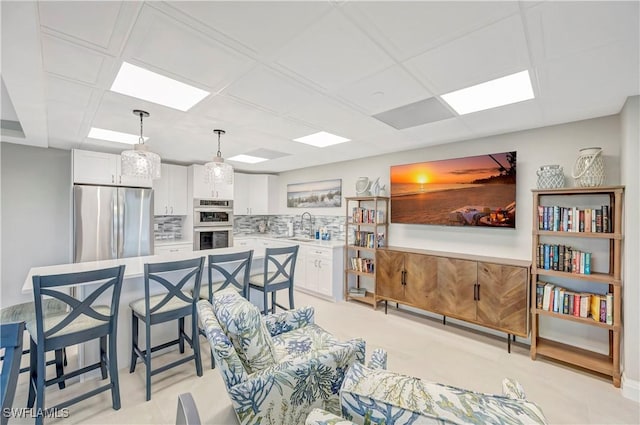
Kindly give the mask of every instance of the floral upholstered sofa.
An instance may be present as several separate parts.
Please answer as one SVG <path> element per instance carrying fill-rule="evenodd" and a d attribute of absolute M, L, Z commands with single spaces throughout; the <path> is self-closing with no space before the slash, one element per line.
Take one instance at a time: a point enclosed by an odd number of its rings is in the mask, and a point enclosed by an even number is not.
<path fill-rule="evenodd" d="M 257 308 L 234 290 L 223 290 L 214 295 L 212 304 L 205 300 L 198 302 L 199 319 L 209 341 L 216 364 L 222 376 L 240 424 L 303 424 L 312 408 L 319 407 L 334 413 L 340 413 L 338 394 L 346 371 L 351 365 L 363 363 L 365 358 L 365 342 L 358 338 L 343 343 L 314 323 L 314 311 L 311 306 L 281 313 L 263 316 Z M 385 367 L 386 353 L 377 351 L 372 362 L 377 367 Z"/>
<path fill-rule="evenodd" d="M 503 380 L 503 395 L 484 394 L 422 380 L 383 370 L 375 370 L 356 363 L 348 370 L 340 391 L 341 416 L 319 409 L 314 409 L 307 418 L 306 425 L 338 425 L 373 424 L 398 425 L 413 424 L 417 425 L 430 424 L 545 424 L 546 420 L 540 408 L 535 404 L 526 400 L 521 386 L 515 381 L 508 379 Z"/>

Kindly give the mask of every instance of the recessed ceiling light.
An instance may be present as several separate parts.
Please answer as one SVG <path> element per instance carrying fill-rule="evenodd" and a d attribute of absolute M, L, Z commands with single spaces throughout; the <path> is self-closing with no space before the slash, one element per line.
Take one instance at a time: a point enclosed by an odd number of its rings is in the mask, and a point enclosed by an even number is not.
<path fill-rule="evenodd" d="M 526 70 L 521 72 L 510 75 L 452 92 L 445 94 L 441 96 L 458 114 L 462 115 L 478 111 L 489 109 L 522 101 L 531 99 L 535 97 L 532 89 L 531 82 L 528 71 Z"/>
<path fill-rule="evenodd" d="M 318 147 L 325 147 L 333 145 L 350 141 L 351 139 L 344 138 L 327 132 L 322 131 L 317 133 L 295 139 L 292 140 L 303 143 Z"/>
<path fill-rule="evenodd" d="M 89 138 L 109 141 L 134 145 L 139 142 L 139 135 L 125 133 L 104 129 L 92 127 L 87 137 Z M 148 139 L 148 137 L 144 137 L 145 143 Z"/>
<path fill-rule="evenodd" d="M 183 111 L 188 110 L 211 93 L 197 88 L 125 62 L 124 61 L 111 87 L 111 91 L 134 97 L 151 102 Z"/>
<path fill-rule="evenodd" d="M 253 164 L 263 162 L 263 161 L 267 161 L 267 158 L 263 158 L 249 155 L 241 154 L 228 158 L 228 160 L 247 163 Z"/>

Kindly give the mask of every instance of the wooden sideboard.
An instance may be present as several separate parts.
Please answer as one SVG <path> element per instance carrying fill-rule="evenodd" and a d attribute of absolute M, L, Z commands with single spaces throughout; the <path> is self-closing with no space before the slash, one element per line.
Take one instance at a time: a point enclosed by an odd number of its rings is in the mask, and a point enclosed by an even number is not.
<path fill-rule="evenodd" d="M 396 247 L 386 247 L 376 251 L 376 267 L 377 295 L 378 300 L 391 301 L 490 328 L 507 333 L 509 342 L 512 335 L 516 336 L 527 337 L 529 332 L 529 291 L 531 262 L 527 261 L 461 254 Z"/>

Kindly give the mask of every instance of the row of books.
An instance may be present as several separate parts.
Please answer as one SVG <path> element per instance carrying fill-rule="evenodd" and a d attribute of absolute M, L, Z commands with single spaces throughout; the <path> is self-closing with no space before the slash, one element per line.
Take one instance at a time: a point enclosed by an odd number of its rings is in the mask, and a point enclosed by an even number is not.
<path fill-rule="evenodd" d="M 354 223 L 369 223 L 373 224 L 378 223 L 384 223 L 384 211 L 382 210 L 368 209 L 360 207 L 354 207 L 352 211 L 352 219 Z"/>
<path fill-rule="evenodd" d="M 536 267 L 540 269 L 561 271 L 571 273 L 582 274 L 591 275 L 591 260 L 592 254 L 589 252 L 584 252 L 570 246 L 550 244 L 538 244 L 536 255 Z"/>
<path fill-rule="evenodd" d="M 556 285 L 550 283 L 539 281 L 536 286 L 536 307 L 541 310 L 550 311 L 560 314 L 569 315 L 585 318 L 591 317 L 594 321 L 611 325 L 613 324 L 613 295 L 610 293 L 605 294 L 583 293 L 577 293 Z"/>
<path fill-rule="evenodd" d="M 359 272 L 374 273 L 374 260 L 369 258 L 351 257 L 350 262 L 351 260 L 351 269 Z"/>
<path fill-rule="evenodd" d="M 588 232 L 607 233 L 612 231 L 609 206 L 604 204 L 601 208 L 593 209 L 594 208 L 579 209 L 575 207 L 547 206 L 538 206 L 538 222 L 539 230 L 574 232 Z"/>
<path fill-rule="evenodd" d="M 384 246 L 384 233 L 376 233 L 368 231 L 354 231 L 355 237 L 354 246 L 371 248 Z"/>

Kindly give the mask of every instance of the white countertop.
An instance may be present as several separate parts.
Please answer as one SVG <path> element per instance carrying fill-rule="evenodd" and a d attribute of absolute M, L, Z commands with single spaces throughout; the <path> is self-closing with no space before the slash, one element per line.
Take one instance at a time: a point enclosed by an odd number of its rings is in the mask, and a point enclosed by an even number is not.
<path fill-rule="evenodd" d="M 162 246 L 170 246 L 182 244 L 193 244 L 193 241 L 184 239 L 168 239 L 164 240 L 160 239 L 162 240 L 156 240 L 154 241 L 154 245 L 155 247 Z"/>
<path fill-rule="evenodd" d="M 279 242 L 285 242 L 295 244 L 301 244 L 313 246 L 320 246 L 332 248 L 337 248 L 345 246 L 345 240 L 326 240 L 306 239 L 303 237 L 289 238 L 289 237 L 265 233 L 240 233 L 238 234 L 234 234 L 234 240 L 251 239 L 262 239 L 271 240 Z"/>
<path fill-rule="evenodd" d="M 144 276 L 144 263 L 154 263 L 176 261 L 197 258 L 202 256 L 206 257 L 211 254 L 223 254 L 241 252 L 247 249 L 243 247 L 231 247 L 217 249 L 183 252 L 174 252 L 157 255 L 119 259 L 106 260 L 77 263 L 64 264 L 31 268 L 25 280 L 22 288 L 22 292 L 27 294 L 32 293 L 33 284 L 32 277 L 38 275 L 50 275 L 88 271 L 125 265 L 124 279 Z M 264 256 L 264 249 L 254 249 L 253 259 L 262 259 Z"/>

